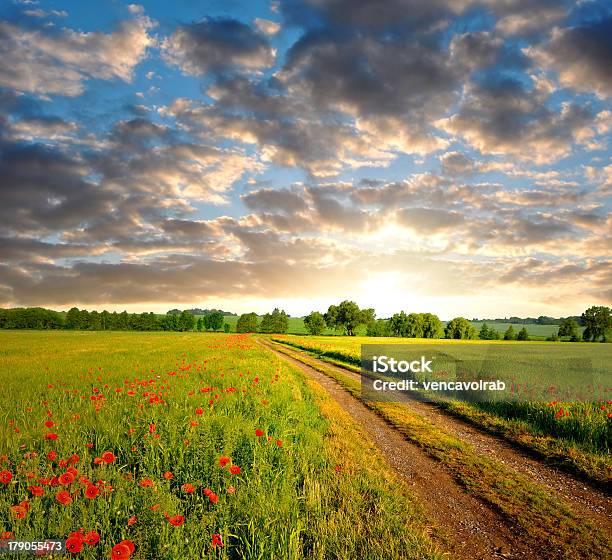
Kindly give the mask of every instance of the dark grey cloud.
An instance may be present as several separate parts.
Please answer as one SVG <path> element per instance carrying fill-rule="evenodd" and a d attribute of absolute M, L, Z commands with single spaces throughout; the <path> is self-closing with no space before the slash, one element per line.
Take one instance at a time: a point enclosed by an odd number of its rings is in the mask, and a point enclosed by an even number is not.
<path fill-rule="evenodd" d="M 612 14 L 607 18 L 575 27 L 555 29 L 549 41 L 540 47 L 534 47 L 531 51 L 535 59 L 542 64 L 554 70 L 558 73 L 561 84 L 578 91 L 587 92 L 595 92 L 601 96 L 612 96 L 612 73 L 611 69 L 612 51 Z"/>
<path fill-rule="evenodd" d="M 207 18 L 199 22 L 180 26 L 162 45 L 162 50 L 167 61 L 178 66 L 186 73 L 194 75 L 203 75 L 209 72 L 225 72 L 235 67 L 253 70 L 270 66 L 274 63 L 274 52 L 265 35 L 253 28 L 234 19 Z"/>
<path fill-rule="evenodd" d="M 267 212 L 279 211 L 286 214 L 290 214 L 304 210 L 307 206 L 303 194 L 298 194 L 286 189 L 278 189 L 264 188 L 252 192 L 242 196 L 242 200 L 249 209 Z"/>

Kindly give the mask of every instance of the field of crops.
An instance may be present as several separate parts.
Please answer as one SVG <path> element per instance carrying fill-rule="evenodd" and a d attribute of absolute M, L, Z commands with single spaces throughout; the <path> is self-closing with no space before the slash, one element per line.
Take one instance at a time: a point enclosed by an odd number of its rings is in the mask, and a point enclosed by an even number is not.
<path fill-rule="evenodd" d="M 450 407 L 456 411 L 490 423 L 506 422 L 509 430 L 528 434 L 540 438 L 554 438 L 560 450 L 564 453 L 580 452 L 585 461 L 605 461 L 610 467 L 610 450 L 612 419 L 612 399 L 599 398 L 593 402 L 511 402 L 451 403 Z M 460 350 L 467 355 L 477 355 L 477 350 L 485 345 L 495 348 L 498 355 L 507 356 L 507 367 L 521 369 L 523 378 L 540 374 L 536 365 L 538 361 L 545 365 L 557 359 L 561 363 L 579 360 L 600 373 L 599 379 L 607 380 L 609 395 L 610 367 L 612 360 L 612 346 L 607 344 L 593 344 L 502 342 L 411 339 L 354 337 L 304 337 L 287 335 L 283 337 L 274 337 L 301 348 L 312 350 L 324 357 L 346 363 L 354 367 L 360 364 L 362 344 L 409 344 L 420 350 L 428 347 L 448 350 Z M 477 412 L 483 412 L 490 416 L 478 416 Z"/>
<path fill-rule="evenodd" d="M 342 411 L 299 373 L 277 360 L 247 336 L 188 333 L 18 332 L 0 332 L 0 537 L 22 540 L 67 539 L 67 550 L 82 558 L 150 558 L 174 560 L 184 558 L 438 558 L 433 546 L 423 532 L 418 515 L 378 455 Z"/>

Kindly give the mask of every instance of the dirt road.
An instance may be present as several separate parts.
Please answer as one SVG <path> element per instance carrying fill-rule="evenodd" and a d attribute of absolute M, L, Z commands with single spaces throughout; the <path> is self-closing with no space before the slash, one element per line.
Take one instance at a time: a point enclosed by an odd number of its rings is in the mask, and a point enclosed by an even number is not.
<path fill-rule="evenodd" d="M 405 480 L 426 510 L 435 536 L 454 557 L 468 560 L 509 558 L 524 559 L 546 559 L 541 550 L 521 538 L 521 531 L 510 519 L 466 491 L 451 475 L 443 464 L 430 457 L 423 449 L 408 440 L 396 429 L 330 377 L 299 360 L 305 356 L 300 351 L 266 341 L 258 340 L 279 358 L 299 368 L 323 387 L 363 428 L 391 465 Z M 612 515 L 609 498 L 603 491 L 576 480 L 572 476 L 544 464 L 499 438 L 446 413 L 432 404 L 408 399 L 403 404 L 462 441 L 470 443 L 479 454 L 500 461 L 509 467 L 528 476 L 531 481 L 541 485 L 567 503 L 580 518 L 588 519 L 606 535 L 612 535 Z M 307 356 L 308 361 L 359 381 L 359 374 Z"/>

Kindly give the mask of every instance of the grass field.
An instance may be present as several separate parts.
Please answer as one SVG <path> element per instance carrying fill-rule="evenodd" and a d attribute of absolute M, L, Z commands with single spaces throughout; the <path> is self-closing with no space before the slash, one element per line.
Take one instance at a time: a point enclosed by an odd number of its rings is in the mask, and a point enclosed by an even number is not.
<path fill-rule="evenodd" d="M 612 463 L 610 456 L 612 417 L 612 400 L 599 400 L 592 402 L 483 402 L 479 403 L 445 402 L 444 406 L 456 414 L 489 428 L 561 462 L 568 463 L 582 474 L 601 482 L 609 482 L 612 476 Z M 274 338 L 297 347 L 311 351 L 320 356 L 356 368 L 360 365 L 362 344 L 410 344 L 420 350 L 429 347 L 433 348 L 460 349 L 469 356 L 470 348 L 476 350 L 484 345 L 492 344 L 507 356 L 509 368 L 520 367 L 524 377 L 536 376 L 541 372 L 532 364 L 558 359 L 562 363 L 564 358 L 568 360 L 580 359 L 587 362 L 602 373 L 602 379 L 610 380 L 609 373 L 612 362 L 612 346 L 605 344 L 560 344 L 540 342 L 533 343 L 472 341 L 353 337 L 304 337 L 287 335 Z"/>
<path fill-rule="evenodd" d="M 72 552 L 84 558 L 130 557 L 167 559 L 192 558 L 313 558 L 318 559 L 439 558 L 427 535 L 418 509 L 368 441 L 342 410 L 299 372 L 280 363 L 247 336 L 188 333 L 16 332 L 0 332 L 0 537 L 22 540 L 65 538 Z"/>
<path fill-rule="evenodd" d="M 532 324 L 526 325 L 516 324 L 512 324 L 516 334 L 523 326 L 526 327 L 531 337 L 537 340 L 543 340 L 547 337 L 558 331 L 558 325 L 544 325 Z M 298 317 L 289 317 L 288 334 L 307 334 L 302 318 Z M 511 323 L 486 323 L 489 327 L 497 330 L 503 335 Z M 232 333 L 236 331 L 237 316 L 226 316 L 224 320 L 231 326 Z M 322 334 L 327 336 L 334 335 L 340 335 L 340 333 L 331 329 L 326 329 Z M 357 330 L 358 335 L 364 336 L 366 332 L 366 327 L 362 325 Z M 479 330 L 483 323 L 481 322 L 472 322 L 472 325 Z M 583 328 L 578 328 L 582 332 Z"/>

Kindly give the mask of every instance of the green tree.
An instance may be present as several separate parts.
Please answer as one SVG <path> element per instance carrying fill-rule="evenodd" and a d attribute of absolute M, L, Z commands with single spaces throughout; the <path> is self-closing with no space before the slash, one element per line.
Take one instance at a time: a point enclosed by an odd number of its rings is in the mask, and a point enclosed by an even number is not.
<path fill-rule="evenodd" d="M 225 333 L 230 333 L 231 329 L 231 325 L 228 323 L 224 323 L 223 328 Z"/>
<path fill-rule="evenodd" d="M 519 341 L 529 341 L 530 339 L 529 334 L 525 326 L 518 332 L 517 339 Z"/>
<path fill-rule="evenodd" d="M 199 317 L 196 323 L 196 327 L 197 331 L 201 332 L 204 328 L 204 322 L 202 317 Z"/>
<path fill-rule="evenodd" d="M 262 319 L 260 327 L 260 331 L 264 333 L 285 333 L 288 329 L 288 315 L 283 311 L 275 308 L 271 314 L 265 314 Z"/>
<path fill-rule="evenodd" d="M 219 330 L 223 327 L 224 319 L 223 314 L 219 311 L 214 311 L 207 314 L 203 317 L 203 324 L 206 330 L 211 330 L 215 331 Z"/>
<path fill-rule="evenodd" d="M 479 339 L 484 340 L 489 340 L 490 338 L 490 332 L 489 328 L 486 323 L 483 323 L 481 327 L 478 335 Z"/>
<path fill-rule="evenodd" d="M 337 306 L 332 305 L 328 308 L 328 312 L 324 316 L 327 326 L 336 330 L 343 330 L 348 336 L 355 336 L 355 332 L 358 326 L 367 324 L 375 319 L 375 313 L 373 309 L 360 309 L 358 305 L 352 301 L 345 300 Z"/>
<path fill-rule="evenodd" d="M 442 331 L 442 323 L 436 314 L 429 313 L 422 314 L 423 324 L 423 338 L 440 338 Z"/>
<path fill-rule="evenodd" d="M 307 315 L 304 319 L 304 325 L 309 334 L 314 335 L 320 335 L 324 330 L 326 325 L 324 316 L 320 312 L 314 311 Z"/>
<path fill-rule="evenodd" d="M 586 341 L 596 341 L 600 340 L 604 342 L 610 340 L 610 329 L 612 329 L 612 316 L 610 307 L 600 306 L 592 306 L 586 310 L 581 316 L 582 323 L 586 327 L 582 337 Z"/>
<path fill-rule="evenodd" d="M 447 323 L 445 330 L 445 337 L 449 339 L 474 339 L 477 335 L 476 330 L 467 319 L 460 317 L 456 317 Z"/>
<path fill-rule="evenodd" d="M 177 327 L 179 331 L 184 332 L 193 330 L 195 323 L 195 317 L 189 311 L 183 310 L 178 317 Z"/>
<path fill-rule="evenodd" d="M 562 337 L 568 337 L 572 342 L 576 342 L 580 340 L 579 331 L 579 327 L 575 320 L 571 318 L 567 318 L 562 320 L 559 326 L 557 334 L 559 338 Z"/>
<path fill-rule="evenodd" d="M 516 340 L 516 335 L 514 329 L 512 325 L 509 325 L 508 329 L 505 331 L 504 336 L 504 340 Z"/>
<path fill-rule="evenodd" d="M 256 313 L 249 313 L 247 314 L 243 314 L 239 317 L 236 328 L 237 332 L 242 333 L 257 332 L 258 328 L 259 321 L 258 317 Z"/>
<path fill-rule="evenodd" d="M 390 321 L 382 319 L 378 319 L 367 324 L 366 335 L 372 337 L 388 337 L 393 336 L 390 325 Z"/>

